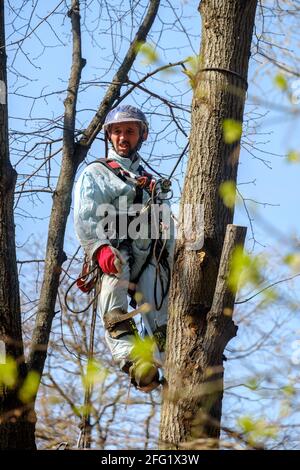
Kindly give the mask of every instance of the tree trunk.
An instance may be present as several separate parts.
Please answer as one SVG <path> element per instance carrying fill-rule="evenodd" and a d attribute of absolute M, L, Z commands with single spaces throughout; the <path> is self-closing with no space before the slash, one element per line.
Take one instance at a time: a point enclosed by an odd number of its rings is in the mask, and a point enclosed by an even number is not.
<path fill-rule="evenodd" d="M 202 438 L 212 438 L 216 444 L 219 438 L 223 389 L 223 350 L 237 329 L 231 328 L 220 337 L 221 325 L 224 320 L 224 311 L 210 312 L 212 305 L 226 228 L 233 221 L 233 211 L 225 206 L 219 195 L 219 185 L 226 180 L 236 181 L 239 152 L 239 144 L 225 144 L 222 132 L 223 120 L 229 118 L 242 122 L 243 117 L 249 57 L 257 0 L 202 0 L 199 7 L 202 19 L 202 44 L 200 58 L 200 68 L 196 76 L 192 109 L 192 125 L 190 139 L 190 153 L 181 204 L 181 220 L 188 203 L 195 209 L 198 203 L 202 204 L 204 215 L 204 246 L 190 249 L 183 236 L 176 243 L 172 283 L 170 295 L 166 366 L 167 386 L 165 390 L 162 410 L 160 435 L 161 447 L 167 449 L 177 448 L 181 442 L 192 441 Z M 193 227 L 197 228 L 194 209 L 192 220 Z"/>
<path fill-rule="evenodd" d="M 4 2 L 0 2 L 0 9 L 0 340 L 4 346 L 6 358 L 10 357 L 16 362 L 19 374 L 18 385 L 19 387 L 26 375 L 21 326 L 19 287 L 16 258 L 15 241 L 15 230 L 13 209 L 15 184 L 17 175 L 10 162 L 9 155 L 8 126 L 7 89 L 6 57 L 5 44 L 4 11 Z M 34 430 L 35 426 L 34 414 L 30 407 L 25 407 L 18 399 L 18 387 L 12 390 L 0 383 L 0 449 L 7 449 L 20 448 L 31 449 L 35 448 Z"/>

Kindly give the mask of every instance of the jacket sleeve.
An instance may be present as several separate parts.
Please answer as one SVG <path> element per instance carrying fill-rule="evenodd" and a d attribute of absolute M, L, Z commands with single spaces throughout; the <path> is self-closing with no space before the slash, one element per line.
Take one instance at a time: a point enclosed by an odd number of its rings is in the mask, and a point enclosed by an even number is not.
<path fill-rule="evenodd" d="M 78 238 L 86 254 L 91 261 L 97 250 L 104 244 L 111 244 L 105 233 L 103 223 L 106 208 L 114 210 L 112 203 L 113 197 L 108 175 L 103 171 L 102 173 L 86 170 L 80 177 L 75 187 L 74 202 L 74 216 L 75 230 Z"/>

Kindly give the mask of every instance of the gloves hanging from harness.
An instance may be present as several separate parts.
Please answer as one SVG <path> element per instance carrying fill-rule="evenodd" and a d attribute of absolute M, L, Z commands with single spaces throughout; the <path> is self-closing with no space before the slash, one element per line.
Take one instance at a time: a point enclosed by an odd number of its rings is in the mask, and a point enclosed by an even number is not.
<path fill-rule="evenodd" d="M 96 255 L 97 261 L 102 271 L 106 274 L 114 274 L 114 275 L 122 273 L 122 266 L 125 262 L 120 252 L 116 249 L 108 245 L 101 246 Z"/>

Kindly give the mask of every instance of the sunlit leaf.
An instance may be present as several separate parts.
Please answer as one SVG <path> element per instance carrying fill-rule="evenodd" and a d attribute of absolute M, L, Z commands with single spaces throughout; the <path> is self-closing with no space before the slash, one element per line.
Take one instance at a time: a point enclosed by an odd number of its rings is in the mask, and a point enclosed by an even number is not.
<path fill-rule="evenodd" d="M 288 88 L 288 84 L 286 79 L 284 75 L 282 74 L 277 74 L 274 78 L 274 82 L 277 87 L 283 91 L 286 91 Z"/>
<path fill-rule="evenodd" d="M 242 133 L 242 123 L 233 119 L 224 119 L 223 122 L 223 139 L 226 144 L 231 144 L 239 140 L 240 140 Z"/>
<path fill-rule="evenodd" d="M 137 47 L 137 51 L 141 54 L 142 54 L 144 58 L 143 62 L 147 65 L 153 64 L 159 60 L 158 54 L 152 45 L 148 43 L 138 43 Z"/>
<path fill-rule="evenodd" d="M 182 72 L 188 77 L 190 86 L 194 89 L 196 86 L 196 76 L 192 71 L 188 70 L 183 70 Z"/>
<path fill-rule="evenodd" d="M 194 55 L 196 56 L 191 56 L 187 58 L 187 65 L 182 72 L 188 77 L 189 81 L 189 85 L 190 85 L 192 89 L 195 89 L 198 83 L 199 75 L 199 71 L 202 67 L 202 60 L 200 55 Z"/>
<path fill-rule="evenodd" d="M 290 163 L 300 163 L 300 152 L 294 151 L 289 151 L 287 155 L 287 161 Z"/>
<path fill-rule="evenodd" d="M 219 189 L 219 193 L 222 199 L 225 206 L 231 208 L 233 208 L 235 204 L 236 194 L 236 185 L 234 181 L 225 181 L 220 185 Z"/>
<path fill-rule="evenodd" d="M 76 407 L 75 408 L 74 412 L 78 415 L 83 416 L 88 414 L 91 413 L 93 407 L 92 404 L 87 404 L 85 405 L 80 405 Z"/>
<path fill-rule="evenodd" d="M 298 272 L 300 269 L 300 254 L 298 253 L 290 253 L 283 258 L 284 263 L 288 265 L 294 272 Z"/>
<path fill-rule="evenodd" d="M 288 396 L 294 396 L 296 394 L 296 390 L 294 385 L 290 384 L 289 384 L 285 386 L 281 389 L 284 394 Z"/>
<path fill-rule="evenodd" d="M 255 286 L 259 284 L 263 281 L 263 277 L 261 271 L 264 265 L 264 259 L 260 256 L 254 256 L 250 257 L 247 253 L 245 253 L 242 246 L 238 246 L 234 249 L 230 263 L 230 268 L 229 275 L 227 281 L 228 285 L 232 292 L 236 292 L 238 286 L 242 287 L 249 283 Z"/>
<path fill-rule="evenodd" d="M 149 313 L 152 309 L 152 307 L 150 303 L 145 302 L 144 304 L 143 302 L 143 304 L 139 306 L 139 309 L 141 313 Z"/>
<path fill-rule="evenodd" d="M 18 395 L 20 399 L 23 403 L 27 403 L 31 401 L 35 396 L 38 390 L 39 385 L 40 381 L 40 376 L 37 372 L 33 371 L 30 371 L 26 377 L 22 386 L 19 391 Z"/>
<path fill-rule="evenodd" d="M 156 346 L 155 340 L 151 337 L 142 338 L 140 337 L 135 337 L 132 350 L 130 354 L 130 358 L 134 364 L 134 371 L 135 369 L 134 376 L 137 377 L 145 377 L 150 371 L 153 367 L 153 359 L 154 353 Z"/>
<path fill-rule="evenodd" d="M 238 419 L 238 424 L 242 429 L 242 430 L 244 433 L 248 433 L 252 432 L 255 428 L 255 423 L 251 417 L 249 416 L 243 416 Z"/>
<path fill-rule="evenodd" d="M 0 385 L 3 385 L 9 388 L 13 388 L 15 385 L 17 381 L 18 375 L 18 371 L 16 361 L 11 357 L 7 356 L 6 358 L 6 362 L 4 364 L 0 364 Z"/>
<path fill-rule="evenodd" d="M 257 390 L 259 386 L 259 381 L 257 377 L 252 377 L 254 378 L 249 379 L 245 384 L 246 387 L 252 390 Z"/>
<path fill-rule="evenodd" d="M 137 337 L 134 339 L 134 343 L 130 356 L 133 361 L 137 361 L 140 360 L 143 362 L 148 362 L 148 363 L 153 361 L 153 356 L 156 345 L 155 341 L 152 337 L 140 338 L 142 337 Z"/>
<path fill-rule="evenodd" d="M 95 360 L 90 360 L 87 364 L 87 368 L 86 373 L 82 378 L 83 383 L 85 387 L 104 382 L 108 374 L 108 371 L 100 363 Z"/>
<path fill-rule="evenodd" d="M 275 438 L 278 432 L 278 427 L 274 425 L 270 424 L 264 419 L 254 419 L 249 416 L 243 416 L 238 419 L 237 422 L 242 431 L 246 436 L 249 443 L 253 445 L 258 443 L 268 438 Z"/>

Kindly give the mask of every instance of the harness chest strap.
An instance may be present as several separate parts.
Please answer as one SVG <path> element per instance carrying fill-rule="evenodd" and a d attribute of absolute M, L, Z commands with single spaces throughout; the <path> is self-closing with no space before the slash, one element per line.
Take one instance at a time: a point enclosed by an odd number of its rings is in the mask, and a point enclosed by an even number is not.
<path fill-rule="evenodd" d="M 143 174 L 135 178 L 131 177 L 130 173 L 123 169 L 121 165 L 117 162 L 113 160 L 107 159 L 100 159 L 93 163 L 98 162 L 102 164 L 111 171 L 124 182 L 128 182 L 132 184 L 136 187 L 137 193 L 141 189 L 147 189 L 151 192 L 155 184 L 155 181 L 149 173 L 147 173 L 140 165 L 139 168 L 140 172 Z M 138 200 L 133 202 L 139 202 Z"/>
<path fill-rule="evenodd" d="M 155 288 L 154 286 L 155 294 L 155 304 L 158 311 L 162 307 L 163 301 L 169 290 L 170 282 L 170 269 L 168 261 L 168 253 L 165 247 L 160 247 L 161 251 L 159 255 L 156 252 L 157 244 L 157 240 L 152 240 L 150 251 L 139 273 L 132 283 L 137 284 L 142 274 L 150 262 L 153 255 L 153 253 L 158 261 L 157 265 L 161 264 L 168 274 L 168 279 L 167 284 L 165 287 L 160 275 L 158 268 L 156 269 Z M 140 167 L 140 171 L 145 173 L 136 179 L 131 178 L 128 172 L 122 168 L 120 164 L 114 160 L 104 159 L 99 159 L 100 164 L 101 163 L 116 174 L 120 178 L 124 181 L 129 181 L 134 183 L 136 190 L 136 195 L 133 202 L 134 204 L 138 203 L 142 203 L 143 197 L 143 189 L 146 189 L 146 185 L 150 183 L 147 189 L 149 188 L 151 193 L 156 183 L 151 177 L 151 175 L 147 173 Z M 158 304 L 156 292 L 158 276 L 159 277 L 162 291 L 162 295 L 161 302 Z M 131 298 L 130 305 L 135 309 L 137 305 L 134 296 L 134 291 L 129 289 L 128 292 Z M 151 189 L 150 184 L 154 184 Z"/>
<path fill-rule="evenodd" d="M 128 172 L 122 168 L 122 167 L 117 161 L 102 158 L 91 163 L 99 163 L 103 165 L 111 171 L 124 182 L 129 182 L 135 186 L 136 194 L 133 203 L 142 203 L 143 199 L 143 190 L 147 189 L 151 193 L 156 183 L 152 178 L 153 177 L 140 166 L 139 168 L 140 172 L 144 174 L 139 177 L 133 179 Z M 81 276 L 77 282 L 77 286 L 84 292 L 89 292 L 93 286 L 94 280 L 89 283 L 88 278 L 84 269 Z M 135 281 L 136 282 L 138 281 L 141 275 L 148 264 L 153 254 L 153 244 L 152 242 L 150 252 Z M 169 265 L 167 259 L 168 255 L 167 251 L 163 248 L 164 255 L 164 259 L 159 262 L 164 261 L 169 272 Z M 130 305 L 134 308 L 136 307 L 136 303 L 134 299 L 134 291 L 128 293 L 132 296 Z M 168 278 L 167 288 L 163 290 L 163 299 L 169 290 L 169 280 Z M 158 309 L 159 311 L 162 304 L 162 301 Z M 133 317 L 129 317 L 126 321 Z M 125 320 L 124 315 L 122 320 Z"/>

